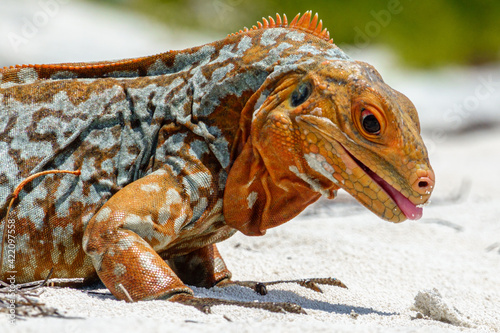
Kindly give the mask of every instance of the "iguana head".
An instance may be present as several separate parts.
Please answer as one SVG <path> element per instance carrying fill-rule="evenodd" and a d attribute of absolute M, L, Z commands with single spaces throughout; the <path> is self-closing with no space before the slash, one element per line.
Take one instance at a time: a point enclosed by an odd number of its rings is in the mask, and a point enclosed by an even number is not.
<path fill-rule="evenodd" d="M 371 66 L 365 63 L 351 60 L 324 60 L 317 56 L 314 60 L 283 77 L 266 87 L 267 95 L 257 94 L 251 105 L 253 109 L 250 134 L 229 175 L 225 198 L 235 205 L 248 205 L 240 209 L 223 209 L 228 223 L 248 234 L 262 234 L 267 229 L 289 220 L 322 194 L 332 197 L 337 189 L 342 188 L 381 218 L 394 222 L 420 218 L 422 214 L 421 206 L 427 203 L 434 186 L 434 174 L 428 160 L 427 151 L 420 135 L 420 125 L 415 107 L 407 97 L 385 84 L 378 72 Z"/>
<path fill-rule="evenodd" d="M 302 174 L 308 174 L 310 183 L 315 181 L 320 184 L 322 189 L 328 189 L 332 184 L 345 190 L 360 202 L 379 216 L 389 221 L 400 222 L 409 219 L 419 219 L 422 215 L 422 205 L 428 201 L 434 186 L 434 174 L 430 165 L 425 146 L 420 135 L 420 125 L 415 107 L 407 97 L 385 84 L 378 72 L 372 66 L 361 62 L 331 61 L 299 78 L 289 86 L 289 98 L 280 106 L 289 110 L 288 122 L 294 130 L 288 133 L 294 136 L 297 144 L 294 149 L 302 167 Z M 270 112 L 264 128 L 269 127 L 274 132 L 277 124 L 271 124 L 276 110 Z"/>

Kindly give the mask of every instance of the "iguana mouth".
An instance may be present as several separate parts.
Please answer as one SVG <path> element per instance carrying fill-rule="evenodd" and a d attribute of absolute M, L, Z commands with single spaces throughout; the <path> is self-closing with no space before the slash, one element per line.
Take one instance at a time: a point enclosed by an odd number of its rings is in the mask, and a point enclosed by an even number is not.
<path fill-rule="evenodd" d="M 411 220 L 417 220 L 421 218 L 423 214 L 423 210 L 422 207 L 418 207 L 414 204 L 406 197 L 387 182 L 365 165 L 359 160 L 355 157 L 346 149 L 342 146 L 347 153 L 352 159 L 373 181 L 392 199 L 407 218 Z"/>

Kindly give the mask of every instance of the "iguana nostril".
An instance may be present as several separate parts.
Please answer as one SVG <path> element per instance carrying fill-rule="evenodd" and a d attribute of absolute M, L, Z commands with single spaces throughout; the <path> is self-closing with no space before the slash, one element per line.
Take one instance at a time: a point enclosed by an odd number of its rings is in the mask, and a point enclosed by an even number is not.
<path fill-rule="evenodd" d="M 420 181 L 418 184 L 419 187 L 422 188 L 426 188 L 428 186 L 428 182 L 426 181 Z"/>
<path fill-rule="evenodd" d="M 420 177 L 414 182 L 412 187 L 418 194 L 423 195 L 430 195 L 434 187 L 434 179 L 432 174 L 428 174 L 427 176 L 422 176 Z"/>
<path fill-rule="evenodd" d="M 434 173 L 432 170 L 419 169 L 415 172 L 417 177 L 414 182 L 412 186 L 412 187 L 415 191 L 421 195 L 430 195 L 434 187 L 435 182 L 435 178 Z"/>

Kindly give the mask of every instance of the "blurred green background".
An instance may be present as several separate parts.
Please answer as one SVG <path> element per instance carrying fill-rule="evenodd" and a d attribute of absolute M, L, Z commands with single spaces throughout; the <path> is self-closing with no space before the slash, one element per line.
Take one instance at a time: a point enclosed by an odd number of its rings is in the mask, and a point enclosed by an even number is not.
<path fill-rule="evenodd" d="M 332 0 L 291 1 L 263 0 L 100 0 L 98 1 L 140 12 L 169 25 L 223 33 L 234 32 L 246 26 L 250 27 L 263 16 L 273 15 L 277 12 L 287 14 L 290 21 L 295 14 L 309 10 L 319 14 L 337 45 L 351 44 L 360 49 L 376 45 L 384 45 L 390 47 L 404 64 L 417 67 L 430 67 L 453 64 L 464 65 L 478 65 L 498 61 L 500 57 L 500 0 L 426 0 L 422 1 L 410 0 L 387 0 L 383 1 L 363 0 L 348 1 Z"/>

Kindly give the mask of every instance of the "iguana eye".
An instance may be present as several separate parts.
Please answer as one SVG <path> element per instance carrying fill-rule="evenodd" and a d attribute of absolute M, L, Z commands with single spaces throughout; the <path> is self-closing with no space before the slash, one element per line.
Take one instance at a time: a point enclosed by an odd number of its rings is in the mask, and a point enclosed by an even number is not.
<path fill-rule="evenodd" d="M 291 94 L 290 101 L 292 107 L 296 107 L 300 105 L 306 101 L 311 94 L 312 90 L 312 86 L 310 82 L 301 82 L 297 87 L 293 93 Z"/>
<path fill-rule="evenodd" d="M 361 123 L 365 131 L 370 134 L 379 134 L 381 129 L 381 126 L 378 120 L 375 115 L 371 112 L 365 109 L 363 109 L 361 115 Z"/>

